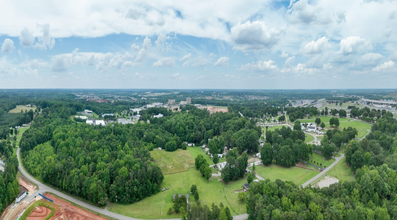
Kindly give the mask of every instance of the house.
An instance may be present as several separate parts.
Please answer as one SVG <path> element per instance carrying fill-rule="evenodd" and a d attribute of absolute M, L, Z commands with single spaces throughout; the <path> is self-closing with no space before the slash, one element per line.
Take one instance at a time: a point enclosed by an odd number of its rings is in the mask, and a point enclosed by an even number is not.
<path fill-rule="evenodd" d="M 163 116 L 164 115 L 160 113 L 160 114 L 152 116 L 154 118 L 162 118 Z"/>
<path fill-rule="evenodd" d="M 201 146 L 202 149 L 205 149 L 206 147 L 205 143 L 204 145 Z"/>
<path fill-rule="evenodd" d="M 87 120 L 89 118 L 86 116 L 74 116 L 75 118 L 79 118 L 83 120 Z"/>
<path fill-rule="evenodd" d="M 256 157 L 261 158 L 261 154 L 259 153 L 255 154 Z"/>
<path fill-rule="evenodd" d="M 209 152 L 209 148 L 204 148 L 204 150 L 207 154 Z"/>
<path fill-rule="evenodd" d="M 225 162 L 220 163 L 216 164 L 217 167 L 220 172 L 224 167 L 225 167 L 227 163 Z"/>
<path fill-rule="evenodd" d="M 113 113 L 104 113 L 104 115 L 103 113 L 101 117 L 107 117 L 105 116 L 112 117 L 115 115 Z"/>
<path fill-rule="evenodd" d="M 218 158 L 223 158 L 223 154 L 217 154 L 218 156 Z"/>
<path fill-rule="evenodd" d="M 173 201 L 174 203 L 175 199 L 176 196 L 180 197 L 183 195 L 181 194 L 173 194 Z M 189 198 L 189 194 L 184 194 L 186 197 L 186 201 L 188 204 Z"/>
<path fill-rule="evenodd" d="M 25 198 L 26 198 L 27 194 L 28 196 L 28 191 L 25 191 L 23 192 L 16 197 L 16 199 L 15 203 L 19 203 L 20 202 Z"/>
<path fill-rule="evenodd" d="M 93 116 L 93 112 L 90 110 L 85 109 L 83 113 L 84 114 L 88 115 Z"/>
<path fill-rule="evenodd" d="M 86 124 L 98 126 L 96 125 L 100 125 L 105 126 L 106 124 L 107 123 L 103 120 L 97 120 L 87 119 L 86 122 Z"/>
<path fill-rule="evenodd" d="M 312 124 L 313 125 L 309 125 L 307 128 L 307 132 L 316 132 L 317 130 L 316 131 L 316 126 Z"/>
<path fill-rule="evenodd" d="M 130 112 L 131 110 L 134 114 L 136 112 L 138 115 L 139 113 L 142 109 L 140 108 L 130 108 Z"/>
<path fill-rule="evenodd" d="M 243 185 L 243 189 L 245 192 L 249 190 L 250 184 L 248 183 L 244 184 Z"/>

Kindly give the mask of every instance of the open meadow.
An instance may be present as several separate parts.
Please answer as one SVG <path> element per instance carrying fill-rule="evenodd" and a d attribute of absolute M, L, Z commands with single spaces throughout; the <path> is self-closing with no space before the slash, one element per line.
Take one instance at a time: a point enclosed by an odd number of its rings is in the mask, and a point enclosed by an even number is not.
<path fill-rule="evenodd" d="M 246 179 L 242 179 L 225 184 L 218 177 L 207 180 L 203 178 L 198 170 L 193 168 L 188 171 L 166 175 L 164 175 L 164 180 L 161 186 L 163 188 L 169 188 L 169 189 L 144 199 L 136 203 L 127 205 L 113 204 L 109 204 L 109 211 L 132 217 L 149 219 L 168 218 L 178 218 L 180 215 L 167 215 L 168 209 L 173 206 L 173 194 L 185 194 L 190 192 L 191 185 L 196 184 L 200 198 L 199 201 L 210 206 L 213 202 L 218 205 L 222 203 L 230 208 L 232 215 L 242 214 L 246 212 L 245 204 L 238 201 L 238 194 L 234 191 L 242 189 L 242 185 L 246 183 Z M 194 203 L 194 198 L 190 193 L 189 198 L 189 203 Z"/>
<path fill-rule="evenodd" d="M 28 111 L 32 110 L 35 111 L 36 109 L 36 107 L 28 107 L 24 105 L 17 105 L 16 108 L 13 109 L 8 112 L 11 113 L 21 113 L 21 109 L 22 110 L 24 114 L 25 110 Z"/>
<path fill-rule="evenodd" d="M 260 166 L 256 166 L 255 172 L 260 176 L 266 179 L 270 179 L 272 181 L 276 181 L 274 180 L 279 179 L 285 181 L 290 181 L 294 182 L 298 186 L 304 183 L 309 180 L 315 176 L 320 172 L 312 170 L 296 167 L 286 168 L 276 165 L 265 166 L 263 165 L 258 165 Z M 250 169 L 252 170 L 252 166 Z"/>
<path fill-rule="evenodd" d="M 355 179 L 354 176 L 351 171 L 351 168 L 347 165 L 345 163 L 346 158 L 344 158 L 336 164 L 332 169 L 327 172 L 328 175 L 336 178 L 340 180 L 341 181 L 352 181 Z"/>

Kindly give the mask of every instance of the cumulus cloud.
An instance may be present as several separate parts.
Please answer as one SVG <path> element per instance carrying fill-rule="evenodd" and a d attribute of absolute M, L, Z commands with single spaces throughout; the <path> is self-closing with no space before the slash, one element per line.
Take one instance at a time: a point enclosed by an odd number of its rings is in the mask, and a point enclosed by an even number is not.
<path fill-rule="evenodd" d="M 397 15 L 397 12 L 396 11 L 392 11 L 390 12 L 389 13 L 389 17 L 387 17 L 391 20 L 395 19 Z"/>
<path fill-rule="evenodd" d="M 160 34 L 158 37 L 158 38 L 155 42 L 156 45 L 158 50 L 162 50 L 164 47 L 166 43 L 166 40 L 169 39 L 170 39 L 170 37 L 165 35 L 166 34 Z"/>
<path fill-rule="evenodd" d="M 256 71 L 261 72 L 265 71 L 276 70 L 277 68 L 278 67 L 274 64 L 275 62 L 271 60 L 267 61 L 259 61 L 246 64 L 241 66 L 242 67 L 236 70 L 247 71 Z"/>
<path fill-rule="evenodd" d="M 29 67 L 34 69 L 43 68 L 48 66 L 48 62 L 45 61 L 41 59 L 34 59 L 30 60 L 26 60 L 21 63 L 20 66 L 25 67 Z"/>
<path fill-rule="evenodd" d="M 384 56 L 378 53 L 368 53 L 364 55 L 360 58 L 359 64 L 360 62 L 360 65 L 373 66 L 377 65 L 384 57 Z"/>
<path fill-rule="evenodd" d="M 323 8 L 314 6 L 309 4 L 308 5 L 308 0 L 300 0 L 295 3 L 291 6 L 289 20 L 293 23 L 317 24 L 328 24 L 332 22 L 329 13 L 326 12 Z"/>
<path fill-rule="evenodd" d="M 290 56 L 284 51 L 282 51 L 281 55 L 279 56 L 283 58 L 287 58 Z"/>
<path fill-rule="evenodd" d="M 388 38 L 389 38 L 393 31 L 393 28 L 389 27 L 390 28 L 386 28 L 384 32 L 385 37 Z"/>
<path fill-rule="evenodd" d="M 1 48 L 1 52 L 4 53 L 11 53 L 13 51 L 14 47 L 14 43 L 11 39 L 7 38 L 6 38 L 3 43 Z"/>
<path fill-rule="evenodd" d="M 206 59 L 200 56 L 199 57 L 190 59 L 182 64 L 187 67 L 187 66 L 198 67 L 203 67 L 207 66 L 207 65 L 209 61 Z"/>
<path fill-rule="evenodd" d="M 185 61 L 186 61 L 190 59 L 192 55 L 189 53 L 185 55 L 180 59 L 178 60 L 182 62 Z"/>
<path fill-rule="evenodd" d="M 36 26 L 41 29 L 42 35 L 41 37 L 38 37 L 38 41 L 34 46 L 35 48 L 43 50 L 47 49 L 47 46 L 50 50 L 51 49 L 54 47 L 55 43 L 55 39 L 51 37 L 50 30 L 50 26 L 47 22 L 47 24 L 39 25 Z"/>
<path fill-rule="evenodd" d="M 312 41 L 308 43 L 302 48 L 301 47 L 301 52 L 307 54 L 317 54 L 322 53 L 324 49 L 327 49 L 330 45 L 328 42 L 328 38 L 324 37 L 322 37 L 316 41 Z"/>
<path fill-rule="evenodd" d="M 371 51 L 372 49 L 372 44 L 367 40 L 363 38 L 356 36 L 352 36 L 345 38 L 340 41 L 340 48 L 339 53 L 346 55 L 351 54 L 362 52 Z"/>
<path fill-rule="evenodd" d="M 138 51 L 140 47 L 138 46 L 140 45 L 136 45 L 135 43 L 131 45 L 131 49 L 137 51 Z"/>
<path fill-rule="evenodd" d="M 147 56 L 147 52 L 149 48 L 151 45 L 151 40 L 147 37 L 146 36 L 143 42 L 142 48 L 138 53 L 137 58 L 136 56 L 135 62 L 141 62 L 145 60 Z"/>
<path fill-rule="evenodd" d="M 396 52 L 390 56 L 390 59 L 396 62 L 397 62 L 397 52 Z"/>
<path fill-rule="evenodd" d="M 56 56 L 51 58 L 51 61 L 50 70 L 56 72 L 61 72 L 65 71 L 69 68 L 70 64 L 70 59 L 71 59 L 70 55 L 58 55 Z"/>
<path fill-rule="evenodd" d="M 227 57 L 222 57 L 218 59 L 214 64 L 214 66 L 229 66 L 229 58 Z"/>
<path fill-rule="evenodd" d="M 174 65 L 175 63 L 175 59 L 171 57 L 165 57 L 159 60 L 154 63 L 153 64 L 154 67 L 170 67 Z"/>
<path fill-rule="evenodd" d="M 287 58 L 284 64 L 284 66 L 292 66 L 292 62 L 295 60 L 295 56 L 290 56 L 292 57 Z"/>
<path fill-rule="evenodd" d="M 378 72 L 391 70 L 395 68 L 395 62 L 391 61 L 386 61 L 388 62 L 384 62 L 384 63 L 379 65 L 374 68 L 373 67 L 373 71 L 377 71 Z"/>
<path fill-rule="evenodd" d="M 29 30 L 28 28 L 24 28 L 20 33 L 19 39 L 20 41 L 20 45 L 22 45 L 24 47 L 29 47 L 33 45 L 35 39 L 33 35 Z"/>
<path fill-rule="evenodd" d="M 245 51 L 252 50 L 258 50 L 267 49 L 277 44 L 281 37 L 284 30 L 269 29 L 263 22 L 257 21 L 251 22 L 249 21 L 243 24 L 239 23 L 231 29 L 231 38 L 234 44 L 235 44 L 234 49 Z"/>

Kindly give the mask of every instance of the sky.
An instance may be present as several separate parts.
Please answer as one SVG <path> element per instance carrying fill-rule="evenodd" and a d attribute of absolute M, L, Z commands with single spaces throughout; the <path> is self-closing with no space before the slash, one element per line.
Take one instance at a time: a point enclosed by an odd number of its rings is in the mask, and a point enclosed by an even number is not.
<path fill-rule="evenodd" d="M 54 1 L 4 0 L 0 9 L 0 88 L 96 88 L 131 89 L 135 88 L 160 89 L 338 89 L 361 88 L 396 88 L 397 76 L 397 0 L 301 0 L 297 1 L 267 0 L 238 1 L 234 0 L 202 1 L 140 0 L 129 1 L 125 0 L 83 0 Z"/>

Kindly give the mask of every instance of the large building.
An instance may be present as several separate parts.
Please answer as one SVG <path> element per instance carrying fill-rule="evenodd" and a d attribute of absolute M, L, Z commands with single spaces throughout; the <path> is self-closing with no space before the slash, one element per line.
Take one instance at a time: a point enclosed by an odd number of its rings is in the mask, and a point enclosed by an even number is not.
<path fill-rule="evenodd" d="M 191 104 L 191 98 L 187 98 L 186 100 L 186 104 Z"/>
<path fill-rule="evenodd" d="M 175 99 L 169 99 L 167 104 L 170 105 L 176 104 L 175 103 Z"/>

